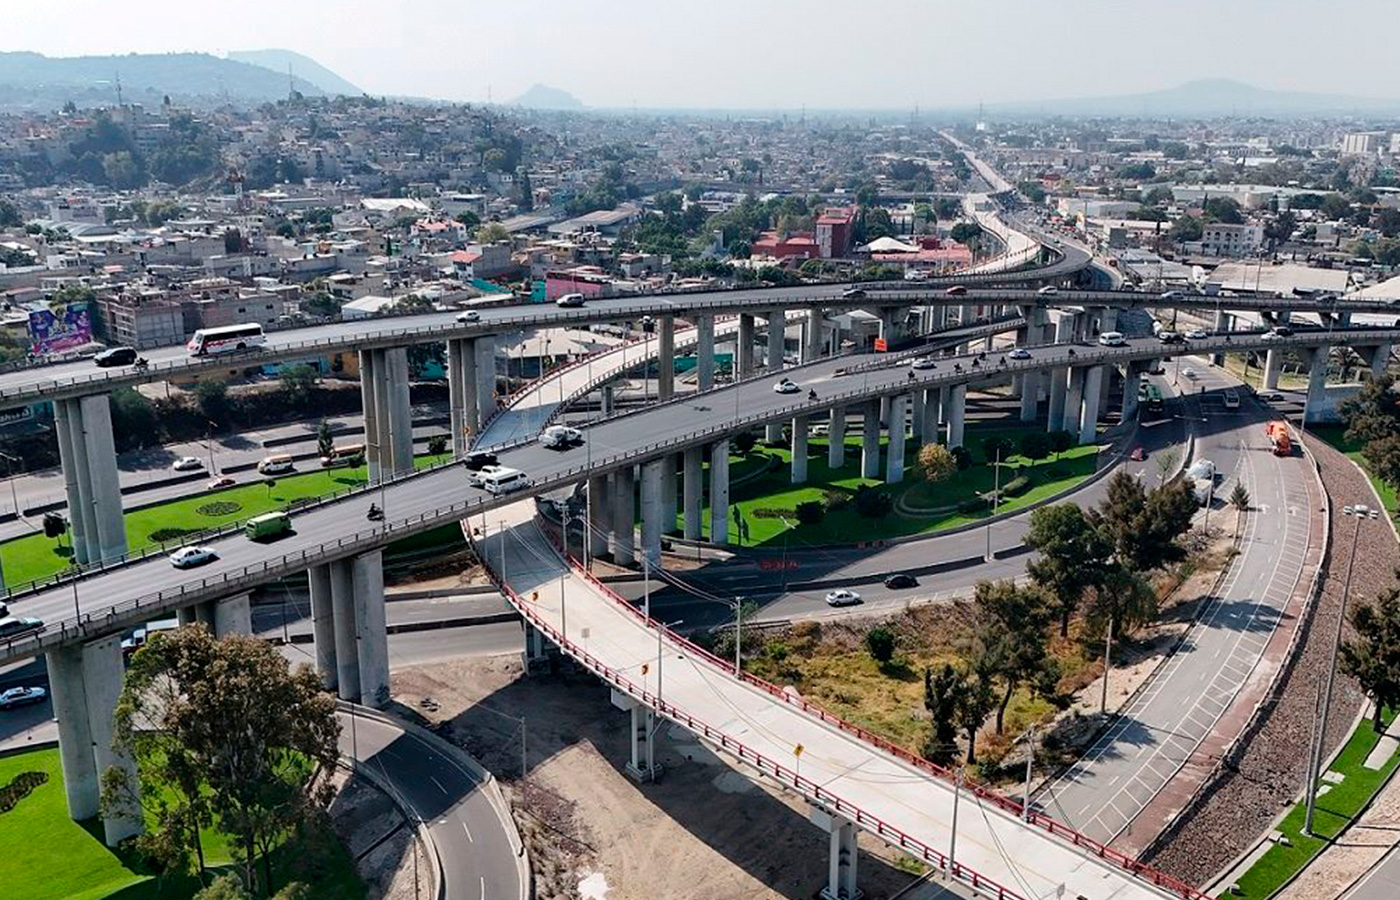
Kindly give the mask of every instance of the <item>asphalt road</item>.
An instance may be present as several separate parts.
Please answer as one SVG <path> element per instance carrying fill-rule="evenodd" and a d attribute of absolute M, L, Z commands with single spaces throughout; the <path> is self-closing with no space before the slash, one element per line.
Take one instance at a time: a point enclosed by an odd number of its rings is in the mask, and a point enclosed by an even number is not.
<path fill-rule="evenodd" d="M 1010 361 L 1003 350 L 940 360 L 937 370 L 875 369 L 844 377 L 840 371 L 861 361 L 860 355 L 822 360 L 784 372 L 799 386 L 796 394 L 776 393 L 774 376 L 765 376 L 603 420 L 587 428 L 584 446 L 560 452 L 530 442 L 500 451 L 500 462 L 528 473 L 531 493 L 544 493 L 614 469 L 705 443 L 760 422 L 784 419 L 797 414 L 821 415 L 833 407 L 914 388 L 959 384 L 1069 364 L 1118 363 L 1163 357 L 1165 348 L 1154 339 L 1143 337 L 1120 347 L 1049 345 L 1031 349 L 1031 360 Z M 196 570 L 177 571 L 163 558 L 147 559 L 16 599 L 12 605 L 17 614 L 45 619 L 51 632 L 78 608 L 111 630 L 203 597 L 234 593 L 240 584 L 261 582 L 304 567 L 306 559 L 346 556 L 432 526 L 469 517 L 491 529 L 491 511 L 519 496 L 497 497 L 468 486 L 464 469 L 449 466 L 394 481 L 377 494 L 387 513 L 386 521 L 374 527 L 360 517 L 368 506 L 367 496 L 353 496 L 294 515 L 296 532 L 270 544 L 254 543 L 237 534 L 211 542 L 221 558 Z M 1231 349 L 1305 344 L 1318 338 L 1303 334 L 1269 343 L 1232 337 Z M 1353 329 L 1353 340 L 1400 340 L 1400 331 Z M 0 660 L 34 652 L 33 640 L 6 646 Z M 1197 353 L 1226 346 L 1224 337 L 1194 342 Z"/>
<path fill-rule="evenodd" d="M 1236 382 L 1195 360 L 1192 368 L 1207 393 L 1191 400 L 1201 416 L 1195 459 L 1212 459 L 1223 476 L 1216 487 L 1216 507 L 1226 516 L 1224 499 L 1239 481 L 1249 490 L 1255 512 L 1245 518 L 1240 550 L 1217 594 L 1201 611 L 1182 645 L 1159 669 L 1079 762 L 1040 792 L 1037 799 L 1043 809 L 1096 840 L 1109 841 L 1121 833 L 1196 750 L 1253 672 L 1303 572 L 1312 510 L 1308 501 L 1309 461 L 1300 457 L 1274 457 L 1262 435 L 1262 424 L 1274 417 L 1244 391 L 1239 410 L 1225 410 L 1220 390 Z"/>
<path fill-rule="evenodd" d="M 1400 896 L 1400 848 L 1392 848 L 1380 863 L 1341 896 L 1338 900 L 1394 900 Z"/>

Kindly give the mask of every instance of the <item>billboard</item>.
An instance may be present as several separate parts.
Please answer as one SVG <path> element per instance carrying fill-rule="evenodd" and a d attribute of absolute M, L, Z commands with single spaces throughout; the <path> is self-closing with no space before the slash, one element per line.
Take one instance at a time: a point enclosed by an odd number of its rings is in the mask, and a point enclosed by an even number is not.
<path fill-rule="evenodd" d="M 91 311 L 89 302 L 74 302 L 58 308 L 58 312 L 45 308 L 32 310 L 29 315 L 29 333 L 33 354 L 40 356 L 72 350 L 92 342 Z"/>

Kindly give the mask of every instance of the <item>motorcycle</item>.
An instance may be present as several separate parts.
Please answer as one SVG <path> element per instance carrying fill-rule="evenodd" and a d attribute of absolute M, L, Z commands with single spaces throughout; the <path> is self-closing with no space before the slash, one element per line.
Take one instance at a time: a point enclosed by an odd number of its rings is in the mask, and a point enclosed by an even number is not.
<path fill-rule="evenodd" d="M 367 513 L 367 519 L 370 521 L 379 521 L 383 520 L 384 516 L 383 510 L 373 503 L 371 505 Z"/>

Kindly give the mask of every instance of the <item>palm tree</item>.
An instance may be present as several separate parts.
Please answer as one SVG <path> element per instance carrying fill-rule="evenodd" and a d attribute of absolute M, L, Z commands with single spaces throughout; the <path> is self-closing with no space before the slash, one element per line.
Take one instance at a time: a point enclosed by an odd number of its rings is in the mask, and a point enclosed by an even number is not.
<path fill-rule="evenodd" d="M 1236 509 L 1237 513 L 1234 536 L 1238 538 L 1241 516 L 1249 510 L 1251 502 L 1250 494 L 1241 481 L 1237 482 L 1229 497 L 1229 503 Z"/>

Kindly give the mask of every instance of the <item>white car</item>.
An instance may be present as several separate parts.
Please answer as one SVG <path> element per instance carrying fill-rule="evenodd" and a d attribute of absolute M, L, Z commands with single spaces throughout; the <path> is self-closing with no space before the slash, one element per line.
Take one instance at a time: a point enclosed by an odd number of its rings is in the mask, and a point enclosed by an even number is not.
<path fill-rule="evenodd" d="M 480 313 L 476 310 L 467 310 L 460 313 L 456 316 L 457 323 L 474 323 L 480 321 Z"/>
<path fill-rule="evenodd" d="M 1126 345 L 1126 338 L 1121 332 L 1113 331 L 1108 331 L 1100 334 L 1098 338 L 1098 343 L 1103 346 L 1108 346 L 1113 347 Z"/>
<path fill-rule="evenodd" d="M 178 459 L 173 463 L 172 467 L 174 471 L 194 471 L 201 470 L 205 467 L 203 461 L 197 457 L 191 456 L 185 456 Z"/>
<path fill-rule="evenodd" d="M 479 488 L 483 486 L 485 477 L 507 468 L 503 466 L 495 464 L 487 464 L 476 470 L 469 470 L 468 479 L 469 486 Z"/>
<path fill-rule="evenodd" d="M 1209 338 L 1209 333 L 1201 329 L 1192 329 L 1185 332 L 1185 337 L 1191 340 L 1200 340 Z"/>
<path fill-rule="evenodd" d="M 774 385 L 773 389 L 776 393 L 785 394 L 791 394 L 800 392 L 800 387 L 788 378 L 783 378 Z"/>
<path fill-rule="evenodd" d="M 9 709 L 25 705 L 39 703 L 43 701 L 46 696 L 46 689 L 36 686 L 20 686 L 5 690 L 0 695 L 0 709 Z"/>
<path fill-rule="evenodd" d="M 569 426 L 556 424 L 549 426 L 540 433 L 539 441 L 542 446 L 552 449 L 564 449 L 583 442 L 583 434 L 579 429 Z"/>
<path fill-rule="evenodd" d="M 1196 380 L 1198 376 L 1194 370 L 1188 367 L 1182 369 L 1181 374 L 1184 377 L 1190 380 Z"/>
<path fill-rule="evenodd" d="M 860 594 L 854 591 L 847 589 L 837 589 L 827 593 L 825 597 L 825 601 L 829 606 L 836 607 L 859 604 L 862 602 Z"/>
<path fill-rule="evenodd" d="M 555 302 L 557 307 L 564 308 L 578 308 L 584 306 L 585 298 L 582 293 L 571 293 L 560 296 Z"/>
<path fill-rule="evenodd" d="M 1037 294 L 1043 296 L 1052 296 L 1057 294 L 1058 290 L 1055 286 L 1047 285 L 1037 289 Z"/>
<path fill-rule="evenodd" d="M 1030 352 L 1024 348 L 1017 347 L 1010 350 L 1008 353 L 1009 358 L 1016 360 L 1026 360 L 1031 358 Z"/>
<path fill-rule="evenodd" d="M 217 559 L 219 555 L 209 546 L 188 546 L 181 548 L 170 555 L 169 559 L 173 567 L 180 569 L 192 568 L 206 564 Z"/>
<path fill-rule="evenodd" d="M 1275 330 L 1271 330 L 1261 335 L 1260 340 L 1264 342 L 1275 342 L 1283 339 L 1284 335 Z"/>
<path fill-rule="evenodd" d="M 921 356 L 911 359 L 909 364 L 911 368 L 922 370 L 935 369 L 937 365 L 935 357 Z"/>

